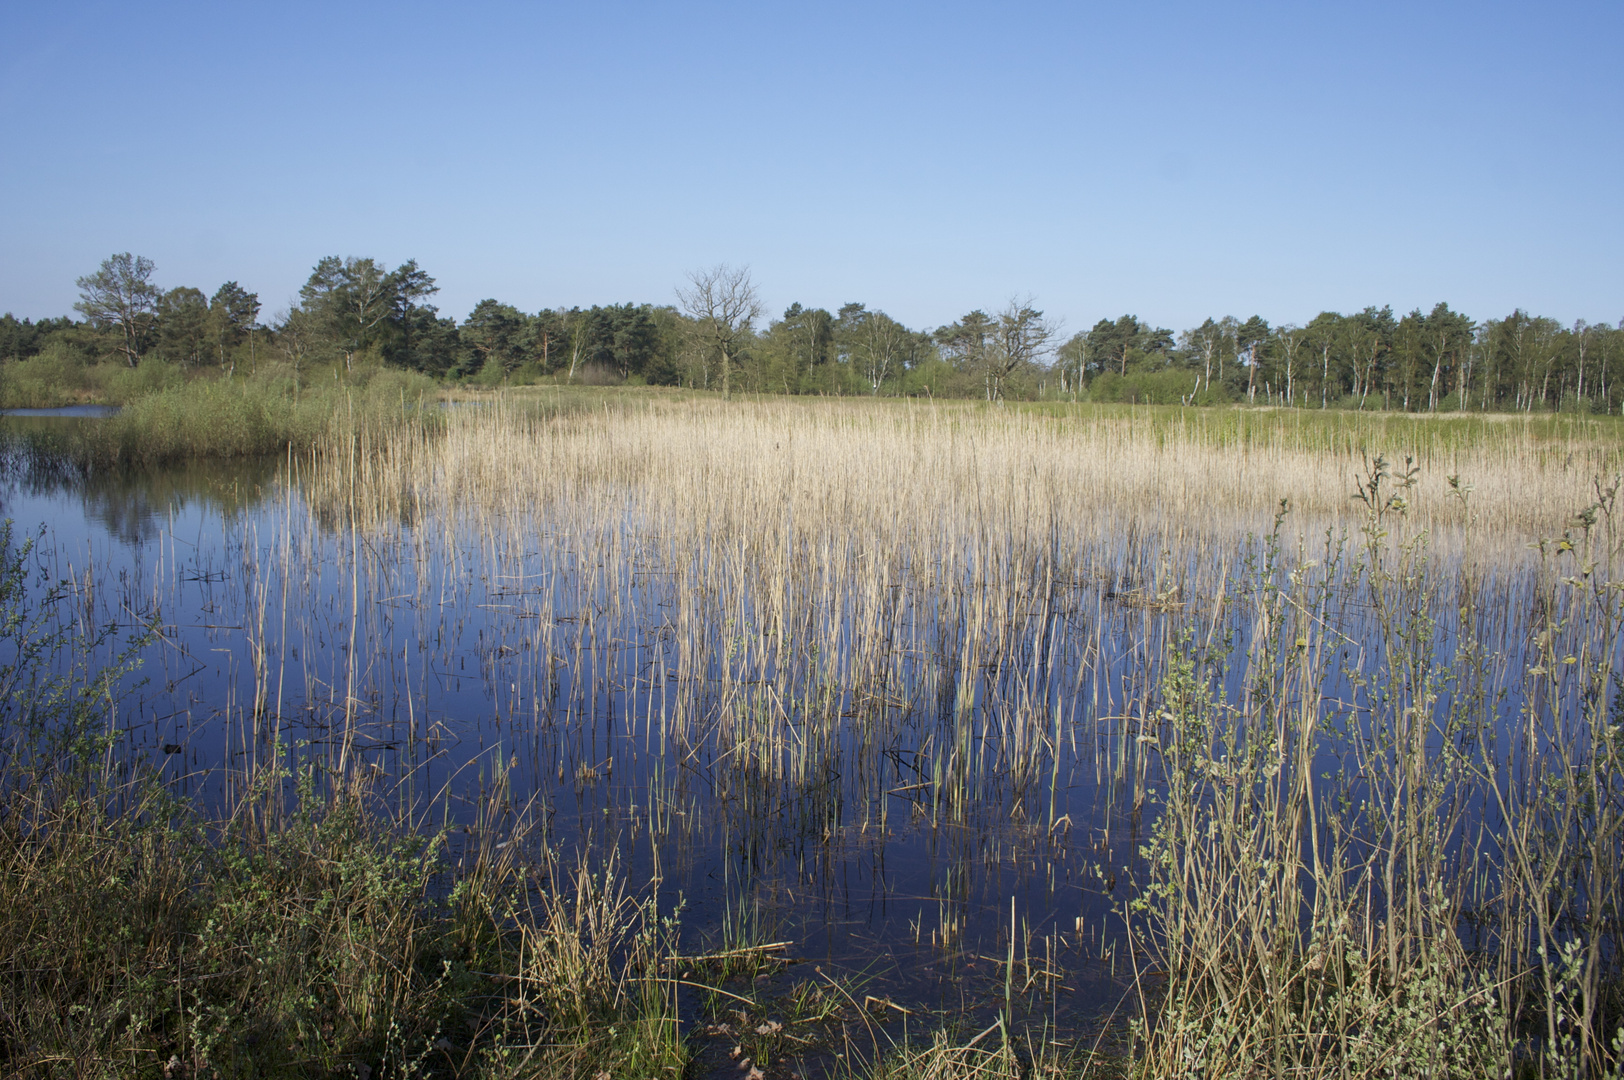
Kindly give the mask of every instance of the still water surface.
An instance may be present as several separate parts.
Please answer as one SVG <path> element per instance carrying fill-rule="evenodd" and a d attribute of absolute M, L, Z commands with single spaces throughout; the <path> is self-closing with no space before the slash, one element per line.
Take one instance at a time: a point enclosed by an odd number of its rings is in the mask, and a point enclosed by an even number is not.
<path fill-rule="evenodd" d="M 0 416 L 9 417 L 78 419 L 85 418 L 103 418 L 115 415 L 120 411 L 119 406 L 95 405 L 77 405 L 47 408 L 20 408 L 0 409 Z"/>

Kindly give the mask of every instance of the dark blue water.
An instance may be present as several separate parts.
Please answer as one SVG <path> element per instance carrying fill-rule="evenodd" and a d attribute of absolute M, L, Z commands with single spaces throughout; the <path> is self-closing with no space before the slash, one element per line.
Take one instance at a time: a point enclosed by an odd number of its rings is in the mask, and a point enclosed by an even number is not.
<path fill-rule="evenodd" d="M 0 409 L 0 416 L 17 417 L 76 419 L 89 418 L 103 418 L 117 414 L 121 409 L 117 406 L 95 405 L 76 405 L 50 408 L 20 408 Z"/>

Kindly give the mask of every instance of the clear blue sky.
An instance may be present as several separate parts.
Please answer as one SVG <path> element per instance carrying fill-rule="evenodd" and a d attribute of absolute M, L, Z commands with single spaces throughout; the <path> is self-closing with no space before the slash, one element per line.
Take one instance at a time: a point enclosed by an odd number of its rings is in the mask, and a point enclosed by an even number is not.
<path fill-rule="evenodd" d="M 0 9 L 0 309 L 31 317 L 69 313 L 78 277 L 118 250 L 152 257 L 159 285 L 213 288 L 230 278 L 261 294 L 267 316 L 293 298 L 319 256 L 346 253 L 418 262 L 441 283 L 440 309 L 459 318 L 486 295 L 526 309 L 630 301 L 670 302 L 684 271 L 721 262 L 750 265 L 770 309 L 861 300 L 919 328 L 1028 294 L 1073 331 L 1128 311 L 1178 331 L 1210 315 L 1259 313 L 1276 323 L 1388 302 L 1401 311 L 1443 300 L 1480 319 L 1523 307 L 1567 321 L 1624 317 L 1624 3 L 945 4 L 103 4 L 3 2 Z"/>

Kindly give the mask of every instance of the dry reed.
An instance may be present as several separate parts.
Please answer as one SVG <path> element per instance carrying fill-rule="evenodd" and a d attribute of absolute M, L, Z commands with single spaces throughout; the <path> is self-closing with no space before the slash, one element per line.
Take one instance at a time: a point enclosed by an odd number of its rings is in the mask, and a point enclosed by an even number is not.
<path fill-rule="evenodd" d="M 489 721 L 583 805 L 627 753 L 656 761 L 628 842 L 647 843 L 655 873 L 690 841 L 698 814 L 687 776 L 702 772 L 729 837 L 778 823 L 823 843 L 907 823 L 1020 828 L 1024 845 L 1065 834 L 1062 769 L 1088 768 L 1112 812 L 1147 810 L 1163 830 L 1131 921 L 1136 971 L 1152 951 L 1163 972 L 1146 977 L 1140 1061 L 1175 1073 L 1195 1058 L 1235 1075 L 1343 1061 L 1351 1076 L 1402 1040 L 1427 1062 L 1436 1028 L 1400 1019 L 1486 993 L 1451 1047 L 1494 1029 L 1493 1061 L 1522 1060 L 1517 1025 L 1548 1018 L 1545 1046 L 1583 1028 L 1573 1059 L 1596 1063 L 1616 917 L 1590 902 L 1538 915 L 1578 850 L 1550 833 L 1583 836 L 1592 879 L 1618 844 L 1574 792 L 1611 807 L 1617 792 L 1593 742 L 1617 651 L 1607 586 L 1580 606 L 1559 584 L 1572 550 L 1529 549 L 1544 538 L 1599 536 L 1573 514 L 1598 502 L 1594 479 L 1618 471 L 1621 451 L 1612 426 L 1521 422 L 1316 419 L 1220 411 L 1074 410 L 1060 414 L 921 403 L 610 401 L 595 409 L 512 396 L 449 411 L 442 426 L 364 427 L 287 458 L 285 501 L 234 554 L 251 685 L 225 712 L 243 755 L 277 744 L 290 715 L 314 733 L 305 752 L 341 776 L 394 754 L 402 808 L 417 807 L 454 778 L 431 776 L 448 745 Z M 487 717 L 431 718 L 421 690 L 474 653 Z M 987 1048 L 940 1045 L 901 1072 L 1017 1070 L 1011 1041 Z M 1528 689 L 1526 752 L 1494 740 L 1498 705 Z M 1375 456 L 1417 462 L 1404 487 L 1355 500 Z M 179 563 L 172 553 L 111 603 L 150 610 Z M 1591 778 L 1558 797 L 1507 782 L 1551 767 Z M 1368 786 L 1315 789 L 1308 779 L 1335 754 Z M 576 882 L 577 911 L 624 908 L 623 895 Z M 1264 1025 L 1210 1035 L 1242 1002 Z M 945 902 L 931 940 L 958 941 L 960 916 Z M 1500 927 L 1489 944 L 1469 943 L 1459 925 L 1476 917 Z M 1362 817 L 1327 802 L 1332 792 L 1388 808 Z M 540 1002 L 568 993 L 537 974 L 524 991 Z M 1341 1024 L 1317 1043 L 1293 1023 Z M 1595 951 L 1539 963 L 1580 940 Z M 1346 975 L 1334 995 L 1309 973 Z M 907 784 L 885 771 L 883 760 L 907 762 Z M 1524 663 L 1530 625 L 1543 661 Z M 1017 968 L 1012 914 L 1006 982 Z M 593 993 L 629 993 L 621 975 Z"/>

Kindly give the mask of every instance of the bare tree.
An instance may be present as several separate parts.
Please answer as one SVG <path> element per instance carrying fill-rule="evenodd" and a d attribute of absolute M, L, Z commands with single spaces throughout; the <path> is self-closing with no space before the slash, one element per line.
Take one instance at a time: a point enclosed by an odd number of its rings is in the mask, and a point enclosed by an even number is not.
<path fill-rule="evenodd" d="M 124 341 L 120 347 L 130 368 L 137 366 L 144 343 L 155 326 L 159 291 L 150 279 L 154 269 L 152 260 L 127 253 L 114 254 L 103 262 L 95 274 L 78 278 L 76 283 L 81 291 L 81 300 L 73 306 L 94 325 L 119 328 Z"/>
<path fill-rule="evenodd" d="M 763 310 L 747 267 L 733 268 L 720 263 L 712 269 L 690 272 L 688 286 L 676 290 L 684 314 L 693 320 L 702 347 L 715 352 L 720 359 L 723 397 L 727 398 L 730 388 L 730 370 L 752 328 L 754 321 L 761 316 Z"/>
<path fill-rule="evenodd" d="M 1031 298 L 1021 301 L 1012 299 L 993 324 L 984 358 L 988 401 L 1002 401 L 1004 380 L 1018 371 L 1035 364 L 1048 350 L 1060 331 L 1059 323 L 1045 319 L 1042 312 L 1033 308 Z"/>

